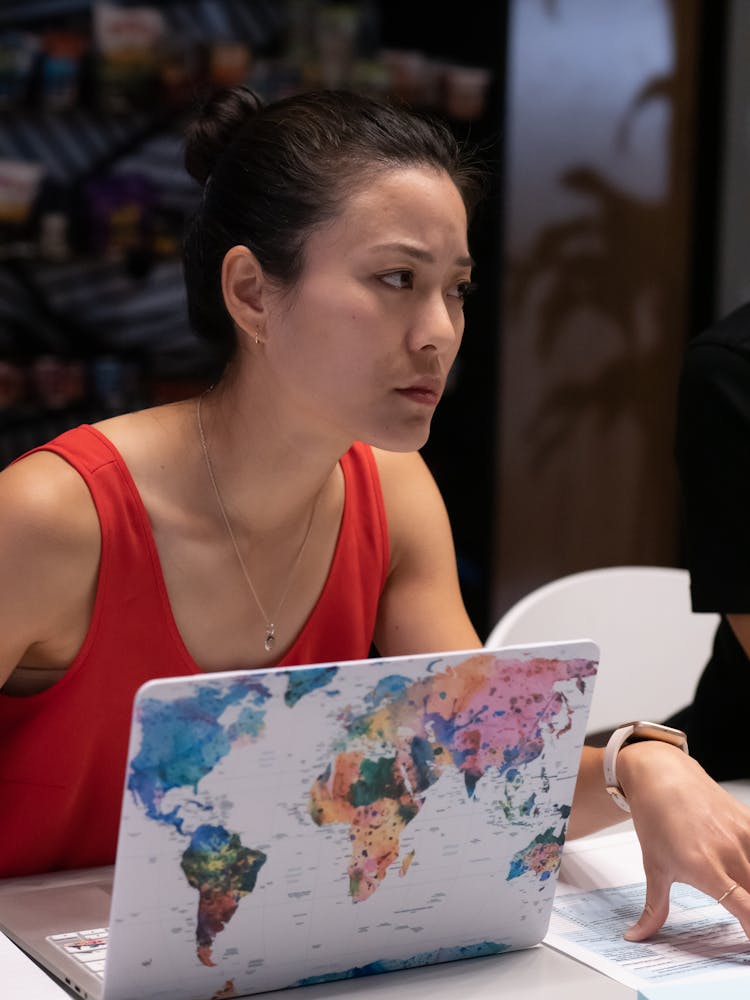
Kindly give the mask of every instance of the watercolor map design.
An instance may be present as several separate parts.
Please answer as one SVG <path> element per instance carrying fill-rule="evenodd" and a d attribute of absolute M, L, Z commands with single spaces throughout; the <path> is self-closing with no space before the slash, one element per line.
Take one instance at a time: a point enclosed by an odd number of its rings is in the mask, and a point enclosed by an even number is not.
<path fill-rule="evenodd" d="M 171 682 L 140 692 L 127 774 L 117 871 L 128 870 L 127 878 L 116 879 L 107 976 L 108 998 L 227 998 L 273 988 L 345 978 L 522 947 L 543 936 L 560 861 L 596 667 L 595 658 L 554 646 L 549 655 L 474 653 L 368 662 L 365 669 L 349 669 L 347 664 L 254 673 L 235 672 Z M 132 957 L 118 969 L 117 951 Z M 114 948 L 116 935 L 128 948 Z"/>

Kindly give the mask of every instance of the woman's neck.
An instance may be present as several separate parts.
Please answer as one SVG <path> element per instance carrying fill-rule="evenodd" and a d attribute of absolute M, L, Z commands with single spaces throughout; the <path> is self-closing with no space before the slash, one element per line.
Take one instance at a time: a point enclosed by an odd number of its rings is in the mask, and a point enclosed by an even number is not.
<path fill-rule="evenodd" d="M 220 385 L 190 403 L 196 444 L 201 445 L 201 429 L 205 448 L 201 448 L 208 483 L 212 473 L 224 506 L 255 532 L 286 531 L 291 525 L 297 525 L 327 485 L 342 453 L 351 445 L 351 441 L 323 441 L 304 427 L 296 426 L 275 405 L 260 406 L 249 390 L 230 383 L 226 388 Z"/>

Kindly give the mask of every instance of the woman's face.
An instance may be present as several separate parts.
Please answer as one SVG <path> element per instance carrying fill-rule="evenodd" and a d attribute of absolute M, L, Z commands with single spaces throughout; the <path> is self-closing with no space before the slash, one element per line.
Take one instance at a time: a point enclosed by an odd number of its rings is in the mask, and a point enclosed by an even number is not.
<path fill-rule="evenodd" d="M 277 298 L 268 313 L 265 350 L 266 374 L 291 403 L 307 429 L 400 451 L 421 448 L 428 436 L 430 422 L 460 344 L 464 328 L 463 297 L 471 278 L 465 209 L 457 188 L 446 174 L 431 169 L 411 168 L 384 171 L 347 199 L 335 221 L 313 232 L 306 243 L 304 271 L 294 289 Z"/>

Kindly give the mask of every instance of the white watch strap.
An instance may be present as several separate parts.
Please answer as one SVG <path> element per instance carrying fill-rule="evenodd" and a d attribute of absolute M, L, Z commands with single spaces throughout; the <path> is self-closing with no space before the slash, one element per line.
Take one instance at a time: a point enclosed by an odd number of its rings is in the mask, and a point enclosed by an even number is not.
<path fill-rule="evenodd" d="M 613 801 L 623 810 L 627 812 L 631 811 L 630 807 L 618 782 L 616 771 L 616 763 L 618 754 L 623 745 L 632 735 L 636 724 L 630 724 L 617 729 L 612 733 L 606 747 L 603 762 L 605 786 Z"/>

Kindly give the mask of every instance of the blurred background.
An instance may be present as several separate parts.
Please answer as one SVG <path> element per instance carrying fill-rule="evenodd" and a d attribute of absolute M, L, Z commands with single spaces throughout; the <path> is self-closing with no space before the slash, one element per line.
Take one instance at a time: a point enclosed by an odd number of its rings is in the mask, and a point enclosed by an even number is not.
<path fill-rule="evenodd" d="M 464 597 L 480 635 L 522 594 L 562 574 L 614 564 L 682 565 L 680 506 L 672 452 L 678 371 L 686 340 L 750 297 L 750 5 L 746 0 L 469 0 L 440 14 L 432 1 L 170 0 L 153 4 L 78 0 L 0 0 L 0 465 L 72 426 L 131 409 L 185 397 L 211 383 L 217 363 L 188 328 L 179 256 L 182 227 L 200 192 L 182 168 L 182 127 L 197 97 L 215 85 L 246 83 L 269 99 L 311 87 L 345 87 L 399 97 L 446 120 L 459 138 L 475 146 L 490 172 L 490 193 L 470 232 L 479 291 L 467 305 L 466 340 L 424 454 L 444 494 L 453 525 Z"/>

